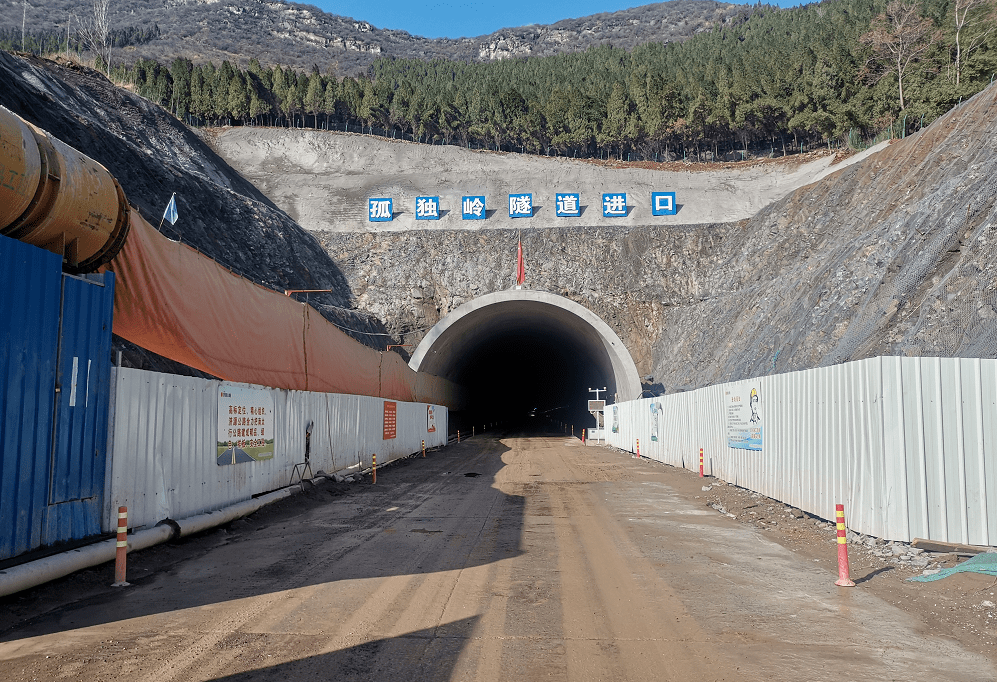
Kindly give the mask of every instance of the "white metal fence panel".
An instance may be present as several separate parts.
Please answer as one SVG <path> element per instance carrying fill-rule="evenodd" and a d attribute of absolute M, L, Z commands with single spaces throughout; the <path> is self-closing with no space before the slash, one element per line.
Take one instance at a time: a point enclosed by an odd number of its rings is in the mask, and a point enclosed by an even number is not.
<path fill-rule="evenodd" d="M 834 504 L 845 503 L 850 528 L 887 539 L 908 541 L 915 537 L 983 545 L 997 544 L 997 361 L 991 359 L 887 358 L 870 359 L 752 380 L 762 398 L 763 448 L 759 451 L 728 448 L 725 393 L 734 384 L 722 384 L 688 392 L 607 406 L 607 443 L 635 453 L 639 438 L 641 455 L 698 472 L 700 446 L 704 451 L 706 473 L 759 492 L 824 518 L 833 518 Z M 652 440 L 652 404 L 661 405 L 656 440 Z"/>
<path fill-rule="evenodd" d="M 267 389 L 274 399 L 274 457 L 268 460 L 223 466 L 217 465 L 218 395 L 221 382 L 116 367 L 113 373 L 113 409 L 109 434 L 108 481 L 103 526 L 107 532 L 117 525 L 117 506 L 128 506 L 131 527 L 149 526 L 168 518 L 176 519 L 216 509 L 289 484 L 295 465 L 304 462 L 306 426 L 311 422 L 310 461 L 312 473 L 371 467 L 371 454 L 377 454 L 379 465 L 418 452 L 425 438 L 427 448 L 447 445 L 447 408 L 435 405 L 436 432 L 428 433 L 427 404 L 396 402 L 397 416 L 396 438 L 384 440 L 384 399 L 361 396 Z"/>

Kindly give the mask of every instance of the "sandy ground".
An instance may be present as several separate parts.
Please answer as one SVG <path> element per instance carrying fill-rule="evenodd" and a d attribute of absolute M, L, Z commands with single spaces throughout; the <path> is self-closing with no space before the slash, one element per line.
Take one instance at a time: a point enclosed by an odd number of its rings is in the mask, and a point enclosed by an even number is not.
<path fill-rule="evenodd" d="M 561 436 L 480 436 L 422 458 L 404 460 L 379 472 L 377 484 L 327 484 L 206 535 L 132 555 L 129 589 L 109 589 L 110 565 L 2 601 L 0 612 L 0 680 L 390 680 L 976 680 L 995 679 L 994 662 L 958 632 L 937 629 L 929 612 L 891 603 L 882 572 L 847 590 L 833 586 L 833 549 L 818 543 L 799 553 L 787 548 L 777 528 L 761 530 L 709 508 L 698 478 L 687 472 Z M 939 600 L 947 587 L 942 581 L 915 588 Z"/>
<path fill-rule="evenodd" d="M 654 164 L 594 163 L 570 159 L 470 150 L 453 146 L 433 146 L 364 135 L 322 131 L 242 127 L 216 130 L 208 136 L 215 151 L 301 225 L 310 230 L 355 231 L 566 226 L 673 225 L 730 222 L 751 217 L 763 207 L 797 189 L 875 153 L 887 143 L 836 162 L 835 156 L 817 154 L 788 157 L 787 161 L 722 165 L 690 164 L 687 170 L 659 170 L 646 167 Z M 583 211 L 579 218 L 557 218 L 554 209 L 556 192 L 579 192 Z M 414 207 L 417 196 L 440 196 L 442 216 L 439 221 L 415 220 Z M 602 214 L 602 193 L 627 192 L 628 216 L 606 219 Z M 368 197 L 392 197 L 394 217 L 391 222 L 369 222 L 367 212 Z M 488 218 L 483 221 L 462 220 L 461 197 L 486 195 Z M 533 218 L 509 218 L 508 193 L 533 193 Z M 651 192 L 675 192 L 678 211 L 674 216 L 651 216 Z M 683 165 L 675 163 L 660 166 L 674 169 Z"/>

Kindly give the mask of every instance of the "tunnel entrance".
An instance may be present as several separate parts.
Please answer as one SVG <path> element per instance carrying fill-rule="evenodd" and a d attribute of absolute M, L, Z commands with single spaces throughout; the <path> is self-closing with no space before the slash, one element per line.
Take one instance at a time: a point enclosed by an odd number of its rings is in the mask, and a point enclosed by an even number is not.
<path fill-rule="evenodd" d="M 433 326 L 416 349 L 409 364 L 415 370 L 441 376 L 462 385 L 469 394 L 467 417 L 482 423 L 489 421 L 514 421 L 528 425 L 551 419 L 587 428 L 596 425 L 587 410 L 588 388 L 608 388 L 608 402 L 636 399 L 640 393 L 639 377 L 631 356 L 617 335 L 594 313 L 567 298 L 544 292 L 515 289 L 487 294 L 462 305 Z"/>

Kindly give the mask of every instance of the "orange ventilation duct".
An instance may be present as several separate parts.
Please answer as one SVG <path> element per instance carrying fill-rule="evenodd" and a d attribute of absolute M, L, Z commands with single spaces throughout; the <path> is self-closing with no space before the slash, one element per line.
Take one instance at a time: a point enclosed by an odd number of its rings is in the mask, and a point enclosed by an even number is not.
<path fill-rule="evenodd" d="M 0 108 L 0 233 L 62 255 L 65 271 L 76 274 L 93 271 L 113 258 L 123 245 L 129 229 L 127 200 L 115 178 L 100 164 L 25 121 L 5 108 Z"/>
<path fill-rule="evenodd" d="M 411 370 L 397 354 L 379 352 L 356 342 L 309 307 L 234 274 L 187 245 L 167 239 L 129 207 L 119 184 L 104 167 L 0 106 L 0 233 L 63 255 L 65 270 L 72 273 L 88 272 L 104 266 L 116 273 L 113 330 L 117 335 L 155 353 L 227 380 L 297 390 L 343 393 L 440 404 L 459 410 L 462 389 L 443 378 Z"/>

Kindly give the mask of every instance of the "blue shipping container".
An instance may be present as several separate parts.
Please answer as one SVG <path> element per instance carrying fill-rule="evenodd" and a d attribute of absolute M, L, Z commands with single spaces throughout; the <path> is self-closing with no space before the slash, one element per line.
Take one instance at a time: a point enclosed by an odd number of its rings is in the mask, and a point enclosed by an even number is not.
<path fill-rule="evenodd" d="M 0 235 L 0 324 L 4 325 L 4 342 L 0 351 L 0 561 L 40 547 L 99 534 L 105 472 L 110 368 L 110 349 L 113 300 L 113 273 L 75 277 L 62 274 L 60 256 Z"/>

